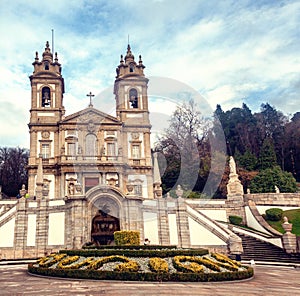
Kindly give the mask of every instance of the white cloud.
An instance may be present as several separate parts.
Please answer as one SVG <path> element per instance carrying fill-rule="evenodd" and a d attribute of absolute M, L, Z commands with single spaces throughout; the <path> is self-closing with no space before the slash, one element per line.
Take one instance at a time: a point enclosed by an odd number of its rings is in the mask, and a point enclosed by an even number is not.
<path fill-rule="evenodd" d="M 51 29 L 55 30 L 55 49 L 62 64 L 66 88 L 64 103 L 68 114 L 86 107 L 89 103 L 86 95 L 90 90 L 97 95 L 94 99 L 94 105 L 110 110 L 113 102 L 113 94 L 105 91 L 114 82 L 115 68 L 119 62 L 120 54 L 125 54 L 128 33 L 136 59 L 140 53 L 146 66 L 145 72 L 147 76 L 162 76 L 181 81 L 199 91 L 209 102 L 212 108 L 219 102 L 224 110 L 239 105 L 245 100 L 253 108 L 267 101 L 285 112 L 295 112 L 299 110 L 300 49 L 299 24 L 300 1 L 279 2 L 275 1 L 195 1 L 191 0 L 139 1 L 134 0 L 110 1 L 64 1 L 58 0 L 42 3 L 35 0 L 30 2 L 18 1 L 2 1 L 0 16 L 1 23 L 0 30 L 2 40 L 0 48 L 1 67 L 0 103 L 6 108 L 0 120 L 2 126 L 19 126 L 11 136 L 1 128 L 0 146 L 23 144 L 29 116 L 30 100 L 30 85 L 28 77 L 32 72 L 32 63 L 37 49 L 41 58 L 46 39 L 51 42 Z M 168 97 L 176 95 L 176 86 L 171 84 L 162 85 L 159 95 Z M 16 113 L 22 116 L 14 119 Z"/>

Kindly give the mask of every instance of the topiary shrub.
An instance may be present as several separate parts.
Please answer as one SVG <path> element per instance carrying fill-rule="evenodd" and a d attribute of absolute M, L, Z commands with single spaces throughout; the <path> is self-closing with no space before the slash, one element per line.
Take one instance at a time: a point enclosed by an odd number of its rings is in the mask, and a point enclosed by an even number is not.
<path fill-rule="evenodd" d="M 122 245 L 139 245 L 140 243 L 140 232 L 138 231 L 118 231 L 114 232 L 114 239 L 115 243 L 117 246 Z"/>
<path fill-rule="evenodd" d="M 274 208 L 266 210 L 266 216 L 267 220 L 274 221 L 280 221 L 282 219 L 283 211 L 282 209 L 278 208 Z"/>
<path fill-rule="evenodd" d="M 243 217 L 232 215 L 230 217 L 229 215 L 229 220 L 231 224 L 237 225 L 241 225 L 243 219 L 241 218 Z"/>
<path fill-rule="evenodd" d="M 153 272 L 157 272 L 159 273 L 164 272 L 168 272 L 169 270 L 167 261 L 164 259 L 156 257 L 154 257 L 149 259 L 149 266 L 151 271 Z"/>

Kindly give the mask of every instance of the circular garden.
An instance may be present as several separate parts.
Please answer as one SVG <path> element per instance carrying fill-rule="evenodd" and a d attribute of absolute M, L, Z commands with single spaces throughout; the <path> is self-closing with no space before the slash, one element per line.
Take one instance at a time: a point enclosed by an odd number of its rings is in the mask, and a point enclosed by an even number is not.
<path fill-rule="evenodd" d="M 203 281 L 227 281 L 247 279 L 253 277 L 253 268 L 249 266 L 244 266 L 222 254 L 214 253 L 210 253 L 205 249 L 177 249 L 176 247 L 168 246 L 101 246 L 96 248 L 76 250 L 63 250 L 41 258 L 35 263 L 27 265 L 30 273 L 46 276 L 73 278 L 105 280 L 153 281 L 188 281 L 192 282 Z"/>

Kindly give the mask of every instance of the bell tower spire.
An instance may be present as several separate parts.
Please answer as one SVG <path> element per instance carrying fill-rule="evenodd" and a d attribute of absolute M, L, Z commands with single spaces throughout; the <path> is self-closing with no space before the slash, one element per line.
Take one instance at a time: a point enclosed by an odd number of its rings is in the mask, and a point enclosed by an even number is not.
<path fill-rule="evenodd" d="M 116 69 L 117 74 L 114 85 L 114 91 L 116 102 L 116 112 L 119 119 L 123 124 L 124 136 L 123 141 L 124 145 L 123 150 L 128 152 L 129 164 L 140 166 L 147 166 L 149 170 L 152 169 L 150 142 L 150 131 L 151 127 L 149 118 L 148 101 L 147 89 L 149 80 L 145 77 L 144 70 L 145 69 L 140 55 L 138 63 L 135 60 L 130 44 L 128 44 L 125 57 L 121 56 L 120 63 Z"/>
<path fill-rule="evenodd" d="M 39 155 L 41 154 L 43 159 L 43 163 L 49 163 L 54 162 L 56 156 L 59 155 L 58 146 L 59 137 L 58 124 L 62 119 L 65 112 L 63 104 L 64 84 L 64 79 L 61 73 L 61 65 L 58 61 L 57 53 L 53 54 L 49 46 L 49 42 L 47 40 L 41 61 L 38 52 L 35 53 L 35 58 L 33 64 L 33 72 L 30 77 L 31 87 L 31 103 L 29 128 L 30 136 L 30 154 L 28 170 L 29 176 L 29 194 L 33 196 L 34 195 L 35 181 L 34 179 L 37 174 L 37 169 L 39 161 Z"/>
<path fill-rule="evenodd" d="M 144 74 L 144 66 L 140 54 L 138 63 L 136 62 L 131 50 L 130 43 L 127 47 L 127 52 L 124 59 L 122 54 L 121 56 L 120 63 L 116 69 L 117 74 L 115 82 L 114 93 L 116 97 L 116 104 L 117 116 L 121 117 L 121 121 L 126 120 L 131 116 L 127 116 L 129 113 L 134 114 L 138 113 L 143 114 L 143 118 L 149 123 L 148 112 L 148 105 L 147 88 L 148 80 Z M 135 115 L 131 115 L 134 117 Z"/>

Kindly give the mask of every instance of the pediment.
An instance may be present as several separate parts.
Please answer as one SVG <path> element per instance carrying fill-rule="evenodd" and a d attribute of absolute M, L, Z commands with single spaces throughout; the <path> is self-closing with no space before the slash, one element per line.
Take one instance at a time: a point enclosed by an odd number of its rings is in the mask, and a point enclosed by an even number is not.
<path fill-rule="evenodd" d="M 83 124 L 87 124 L 91 122 L 95 124 L 119 124 L 121 123 L 117 118 L 103 112 L 94 108 L 89 107 L 85 109 L 67 116 L 63 119 L 61 123 L 64 124 L 68 124 L 72 123 L 77 124 L 81 123 Z"/>

